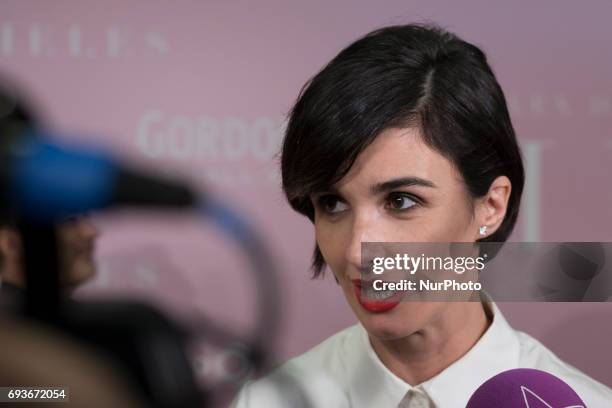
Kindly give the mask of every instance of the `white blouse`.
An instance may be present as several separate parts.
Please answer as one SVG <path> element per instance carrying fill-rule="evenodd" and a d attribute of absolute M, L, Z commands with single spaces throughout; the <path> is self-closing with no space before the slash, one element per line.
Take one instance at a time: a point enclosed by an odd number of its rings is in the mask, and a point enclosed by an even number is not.
<path fill-rule="evenodd" d="M 515 368 L 535 368 L 555 375 L 571 386 L 589 408 L 612 407 L 612 390 L 563 361 L 534 338 L 525 333 L 512 329 L 494 302 L 485 302 L 493 315 L 493 322 L 472 349 L 437 375 L 417 386 L 411 386 L 391 372 L 380 360 L 372 348 L 366 330 L 359 324 L 349 327 L 325 340 L 305 353 L 288 361 L 260 380 L 246 382 L 231 406 L 237 408 L 315 407 L 394 408 L 400 407 L 451 408 L 465 407 L 470 397 L 481 384 L 498 373 Z"/>

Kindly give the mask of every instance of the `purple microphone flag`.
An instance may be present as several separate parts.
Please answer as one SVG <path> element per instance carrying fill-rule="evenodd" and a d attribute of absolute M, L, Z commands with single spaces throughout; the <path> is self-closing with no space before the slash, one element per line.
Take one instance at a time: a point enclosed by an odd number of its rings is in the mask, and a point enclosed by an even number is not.
<path fill-rule="evenodd" d="M 493 407 L 500 408 L 588 408 L 573 389 L 563 381 L 555 376 L 540 370 L 523 368 L 506 371 L 494 376 L 481 385 L 472 396 L 468 402 L 466 408 L 489 408 Z"/>

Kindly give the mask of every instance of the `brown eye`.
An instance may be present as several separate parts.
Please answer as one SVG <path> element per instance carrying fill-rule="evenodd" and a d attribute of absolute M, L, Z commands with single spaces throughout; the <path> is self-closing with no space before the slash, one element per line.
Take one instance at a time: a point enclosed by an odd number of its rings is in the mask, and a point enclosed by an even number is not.
<path fill-rule="evenodd" d="M 391 193 L 388 198 L 388 204 L 390 209 L 398 211 L 408 210 L 412 207 L 417 204 L 416 200 L 415 200 L 409 195 L 405 193 Z"/>
<path fill-rule="evenodd" d="M 339 197 L 331 195 L 322 196 L 319 200 L 319 207 L 325 212 L 331 214 L 335 214 L 340 212 L 346 210 L 347 206 L 343 201 L 341 201 Z"/>

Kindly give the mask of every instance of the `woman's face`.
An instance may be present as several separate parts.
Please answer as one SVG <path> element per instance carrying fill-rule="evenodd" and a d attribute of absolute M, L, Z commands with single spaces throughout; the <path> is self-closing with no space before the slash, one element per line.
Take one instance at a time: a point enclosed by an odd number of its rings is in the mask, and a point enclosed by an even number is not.
<path fill-rule="evenodd" d="M 451 302 L 417 302 L 405 301 L 386 311 L 371 311 L 358 299 L 356 286 L 361 276 L 361 242 L 474 242 L 478 237 L 478 226 L 466 187 L 461 176 L 449 160 L 423 143 L 417 128 L 404 129 L 389 129 L 383 132 L 360 154 L 347 174 L 334 187 L 334 191 L 322 192 L 310 195 L 315 209 L 315 226 L 317 243 L 326 262 L 335 275 L 353 311 L 370 334 L 382 339 L 392 339 L 405 337 L 420 330 L 441 316 L 446 307 L 452 306 Z"/>

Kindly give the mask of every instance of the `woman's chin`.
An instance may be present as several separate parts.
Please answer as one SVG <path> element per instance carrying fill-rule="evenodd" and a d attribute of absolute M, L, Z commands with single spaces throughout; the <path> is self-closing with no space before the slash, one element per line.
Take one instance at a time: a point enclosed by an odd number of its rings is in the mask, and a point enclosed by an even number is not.
<path fill-rule="evenodd" d="M 369 311 L 356 301 L 354 309 L 359 320 L 369 334 L 381 340 L 391 340 L 404 338 L 419 331 L 425 326 L 431 311 L 429 305 L 418 302 L 402 302 L 389 311 L 376 313 Z"/>
<path fill-rule="evenodd" d="M 405 338 L 415 333 L 418 329 L 405 324 L 401 325 L 397 324 L 390 324 L 387 322 L 372 321 L 364 322 L 362 320 L 362 324 L 369 335 L 383 341 L 390 341 Z"/>

